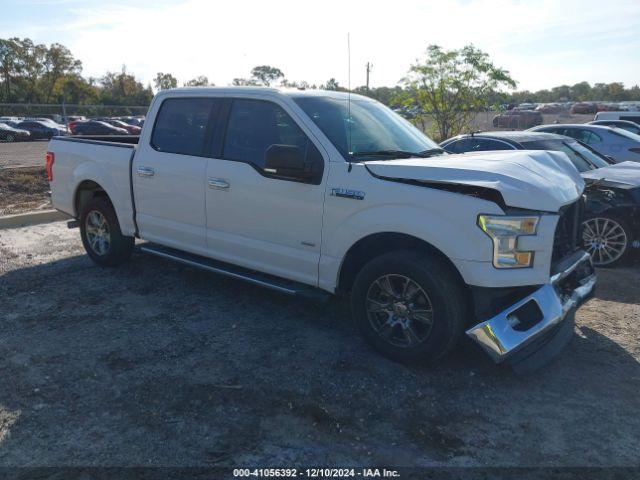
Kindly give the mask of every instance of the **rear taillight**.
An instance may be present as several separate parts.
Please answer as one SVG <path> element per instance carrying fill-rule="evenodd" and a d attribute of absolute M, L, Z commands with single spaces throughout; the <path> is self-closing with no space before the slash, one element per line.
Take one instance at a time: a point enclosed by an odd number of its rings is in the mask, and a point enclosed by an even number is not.
<path fill-rule="evenodd" d="M 632 148 L 631 148 L 628 150 L 634 153 L 640 154 L 640 148 L 636 147 Z"/>
<path fill-rule="evenodd" d="M 47 152 L 46 155 L 46 174 L 49 182 L 53 182 L 53 166 L 55 158 L 54 153 L 52 152 Z"/>

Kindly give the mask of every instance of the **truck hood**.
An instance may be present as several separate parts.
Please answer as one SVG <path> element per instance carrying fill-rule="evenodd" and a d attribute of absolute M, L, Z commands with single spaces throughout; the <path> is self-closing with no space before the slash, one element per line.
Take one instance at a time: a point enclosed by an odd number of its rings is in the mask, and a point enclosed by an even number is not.
<path fill-rule="evenodd" d="M 584 189 L 584 180 L 563 152 L 518 150 L 516 151 L 496 151 L 449 155 L 427 158 L 364 162 L 366 166 L 373 175 L 389 180 L 424 182 L 425 186 L 448 185 L 474 186 L 493 190 L 500 193 L 506 205 L 512 207 L 553 212 L 557 212 L 563 206 L 576 200 Z"/>
<path fill-rule="evenodd" d="M 596 180 L 605 180 L 636 187 L 640 186 L 640 163 L 628 161 L 605 167 L 581 173 L 584 178 Z"/>

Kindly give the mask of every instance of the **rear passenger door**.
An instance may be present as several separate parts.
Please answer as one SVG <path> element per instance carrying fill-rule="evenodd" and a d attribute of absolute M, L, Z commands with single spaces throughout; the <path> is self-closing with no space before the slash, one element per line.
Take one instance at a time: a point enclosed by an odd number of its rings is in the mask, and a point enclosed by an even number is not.
<path fill-rule="evenodd" d="M 206 211 L 207 221 L 207 243 L 212 257 L 249 268 L 317 286 L 324 196 L 324 160 L 319 143 L 312 139 L 305 126 L 294 119 L 294 114 L 286 105 L 263 99 L 231 98 L 226 100 L 222 114 L 226 119 L 225 132 L 214 141 L 212 156 L 207 165 Z M 272 145 L 294 146 L 304 153 L 306 165 L 313 174 L 310 178 L 283 178 L 265 168 L 265 152 Z"/>
<path fill-rule="evenodd" d="M 142 238 L 194 253 L 206 254 L 206 235 L 205 190 L 208 148 L 220 102 L 214 98 L 200 97 L 176 97 L 163 100 L 156 115 L 152 131 L 141 139 L 134 160 L 132 172 L 137 223 Z"/>

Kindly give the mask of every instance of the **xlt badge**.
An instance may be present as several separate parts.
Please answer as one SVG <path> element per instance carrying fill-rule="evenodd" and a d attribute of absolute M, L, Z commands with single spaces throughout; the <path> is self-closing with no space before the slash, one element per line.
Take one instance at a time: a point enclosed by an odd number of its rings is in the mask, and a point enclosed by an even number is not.
<path fill-rule="evenodd" d="M 339 188 L 331 188 L 331 195 L 333 196 L 345 198 L 350 198 L 359 200 L 363 200 L 365 197 L 365 192 L 361 191 L 343 188 L 337 187 Z"/>

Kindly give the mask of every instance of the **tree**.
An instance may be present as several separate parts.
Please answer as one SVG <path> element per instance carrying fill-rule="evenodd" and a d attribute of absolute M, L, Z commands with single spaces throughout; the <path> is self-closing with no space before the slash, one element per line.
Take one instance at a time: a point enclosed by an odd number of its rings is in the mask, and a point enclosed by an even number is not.
<path fill-rule="evenodd" d="M 65 46 L 56 43 L 51 45 L 46 52 L 44 60 L 44 72 L 42 80 L 43 86 L 44 102 L 49 104 L 52 99 L 53 90 L 58 80 L 67 75 L 79 75 L 82 70 L 82 64 L 79 60 L 75 59 L 69 50 Z"/>
<path fill-rule="evenodd" d="M 268 86 L 275 82 L 279 79 L 284 78 L 284 74 L 280 69 L 266 65 L 254 67 L 251 71 L 251 75 L 254 80 L 259 84 L 263 85 Z"/>
<path fill-rule="evenodd" d="M 469 124 L 475 113 L 488 107 L 486 99 L 495 91 L 503 87 L 515 88 L 516 83 L 510 76 L 508 71 L 494 66 L 488 55 L 472 45 L 468 45 L 458 50 L 445 50 L 437 45 L 429 45 L 426 58 L 411 65 L 407 76 L 403 81 L 410 93 L 410 100 L 412 104 L 433 115 L 439 136 L 443 140 L 468 128 Z"/>
<path fill-rule="evenodd" d="M 257 81 L 254 79 L 238 78 L 234 78 L 232 82 L 233 87 L 234 86 L 255 86 L 259 85 Z"/>
<path fill-rule="evenodd" d="M 200 76 L 196 77 L 184 83 L 184 86 L 214 86 L 214 84 L 210 84 L 208 78 L 209 77 L 204 76 Z"/>
<path fill-rule="evenodd" d="M 172 88 L 176 88 L 178 83 L 176 78 L 172 75 L 170 73 L 166 73 L 158 72 L 154 80 L 154 83 L 157 90 L 163 90 Z"/>
<path fill-rule="evenodd" d="M 150 86 L 146 87 L 140 82 L 137 81 L 134 76 L 128 73 L 123 65 L 121 73 L 108 72 L 104 77 L 100 79 L 101 88 L 100 95 L 100 103 L 110 105 L 148 105 L 153 97 L 153 93 Z"/>
<path fill-rule="evenodd" d="M 338 82 L 335 78 L 330 78 L 325 84 L 321 86 L 321 89 L 327 90 L 338 91 L 345 91 L 345 89 L 340 86 Z"/>

